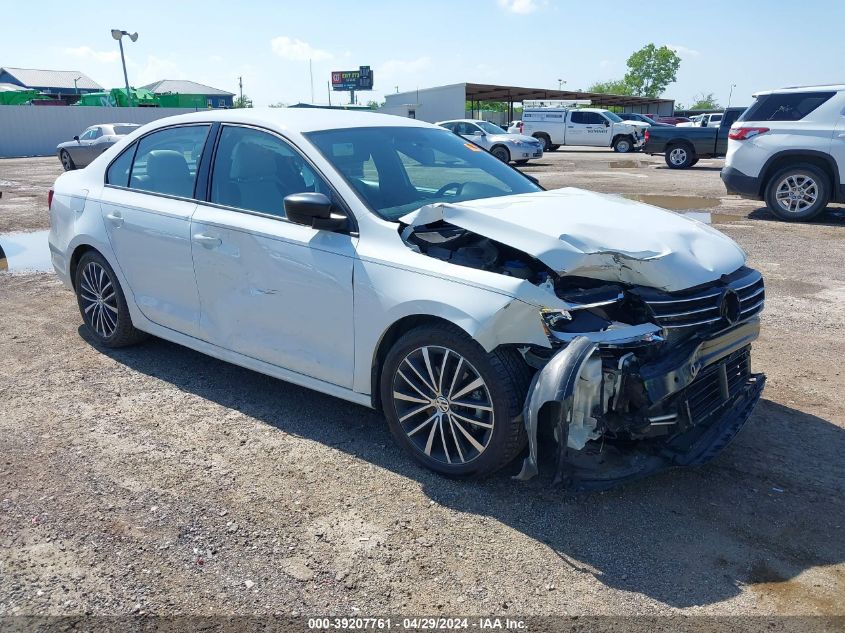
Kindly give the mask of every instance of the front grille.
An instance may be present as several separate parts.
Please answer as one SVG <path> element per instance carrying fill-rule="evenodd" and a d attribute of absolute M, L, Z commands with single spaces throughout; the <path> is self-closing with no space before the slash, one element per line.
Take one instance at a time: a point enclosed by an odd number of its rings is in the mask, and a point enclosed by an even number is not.
<path fill-rule="evenodd" d="M 728 401 L 735 397 L 742 389 L 751 373 L 750 362 L 750 345 L 731 354 L 720 361 L 703 369 L 699 375 L 686 389 L 686 403 L 690 421 L 694 424 L 702 423 L 715 413 Z"/>
<path fill-rule="evenodd" d="M 676 329 L 703 326 L 729 325 L 722 314 L 722 305 L 723 297 L 729 288 L 739 296 L 739 313 L 737 321 L 742 321 L 762 311 L 765 299 L 764 281 L 759 272 L 751 270 L 746 274 L 725 284 L 716 284 L 693 293 L 675 293 L 656 296 L 642 297 L 653 313 L 656 324 L 668 329 Z"/>

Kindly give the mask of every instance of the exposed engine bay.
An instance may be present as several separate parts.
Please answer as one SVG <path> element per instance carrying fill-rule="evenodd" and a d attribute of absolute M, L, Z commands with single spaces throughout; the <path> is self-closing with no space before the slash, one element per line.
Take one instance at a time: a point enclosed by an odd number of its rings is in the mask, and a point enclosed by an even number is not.
<path fill-rule="evenodd" d="M 527 281 L 564 301 L 567 307 L 539 311 L 551 345 L 518 347 L 526 362 L 536 370 L 523 413 L 530 449 L 518 479 L 529 479 L 538 473 L 538 438 L 544 428 L 553 433 L 558 447 L 557 480 L 573 489 L 601 489 L 672 466 L 702 464 L 716 455 L 742 427 L 762 391 L 765 376 L 751 373 L 749 344 L 757 338 L 765 294 L 761 275 L 745 266 L 711 283 L 676 292 L 579 276 L 560 275 L 537 259 L 514 248 L 442 221 L 433 224 L 403 227 L 402 238 L 409 247 L 433 258 Z"/>

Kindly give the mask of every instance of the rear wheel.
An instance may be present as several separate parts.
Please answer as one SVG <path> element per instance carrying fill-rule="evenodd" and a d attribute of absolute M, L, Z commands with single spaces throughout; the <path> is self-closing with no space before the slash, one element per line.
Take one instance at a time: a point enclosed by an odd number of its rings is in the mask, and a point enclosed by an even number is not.
<path fill-rule="evenodd" d="M 634 150 L 634 144 L 633 139 L 629 136 L 624 136 L 616 139 L 613 144 L 613 148 L 615 152 L 622 153 L 628 153 Z"/>
<path fill-rule="evenodd" d="M 768 181 L 765 194 L 767 206 L 778 218 L 788 221 L 806 221 L 822 213 L 828 204 L 830 196 L 829 180 L 823 171 L 811 164 L 799 163 L 780 170 Z"/>
<path fill-rule="evenodd" d="M 87 251 L 80 259 L 75 272 L 75 286 L 80 313 L 88 330 L 98 343 L 104 346 L 114 348 L 128 346 L 142 340 L 147 336 L 133 326 L 124 295 L 113 270 L 103 256 L 95 251 Z"/>
<path fill-rule="evenodd" d="M 686 169 L 692 166 L 698 159 L 693 149 L 688 145 L 682 144 L 668 146 L 665 155 L 665 161 L 668 167 L 672 169 Z"/>
<path fill-rule="evenodd" d="M 544 152 L 553 151 L 551 142 L 550 137 L 544 133 L 534 134 L 534 138 L 540 141 L 542 148 Z"/>
<path fill-rule="evenodd" d="M 423 465 L 436 472 L 455 477 L 486 475 L 495 471 L 512 461 L 525 444 L 524 425 L 519 417 L 530 380 L 530 372 L 521 357 L 512 350 L 500 350 L 489 354 L 457 327 L 444 324 L 419 327 L 405 334 L 393 347 L 385 360 L 380 387 L 384 411 L 391 431 L 398 443 Z"/>
<path fill-rule="evenodd" d="M 63 167 L 65 171 L 70 171 L 75 169 L 75 165 L 70 155 L 65 149 L 60 152 L 60 159 Z"/>
<path fill-rule="evenodd" d="M 506 147 L 500 146 L 496 146 L 491 149 L 491 154 L 503 162 L 508 163 L 510 160 L 510 153 Z"/>

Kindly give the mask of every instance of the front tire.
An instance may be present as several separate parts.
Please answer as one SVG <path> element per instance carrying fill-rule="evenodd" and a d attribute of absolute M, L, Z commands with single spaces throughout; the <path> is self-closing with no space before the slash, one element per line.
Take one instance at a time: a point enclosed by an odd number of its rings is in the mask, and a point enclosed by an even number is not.
<path fill-rule="evenodd" d="M 629 136 L 623 136 L 615 140 L 613 144 L 613 150 L 618 153 L 628 153 L 634 151 L 634 144 L 633 139 Z"/>
<path fill-rule="evenodd" d="M 668 167 L 672 169 L 687 169 L 697 162 L 698 159 L 694 150 L 689 146 L 685 144 L 680 144 L 667 147 L 664 158 Z"/>
<path fill-rule="evenodd" d="M 60 152 L 60 160 L 65 171 L 71 171 L 76 169 L 75 164 L 70 155 L 65 149 Z"/>
<path fill-rule="evenodd" d="M 500 160 L 505 163 L 510 163 L 510 153 L 508 149 L 504 147 L 500 146 L 492 147 L 491 154 Z"/>
<path fill-rule="evenodd" d="M 116 348 L 136 344 L 147 336 L 133 326 L 125 297 L 113 269 L 101 254 L 95 251 L 88 251 L 82 255 L 75 271 L 75 286 L 80 312 L 87 329 L 96 342 L 105 347 Z"/>
<path fill-rule="evenodd" d="M 397 442 L 417 461 L 428 469 L 450 477 L 486 476 L 511 462 L 525 445 L 526 436 L 520 416 L 531 377 L 529 369 L 517 352 L 505 349 L 489 353 L 456 326 L 441 324 L 414 328 L 398 340 L 386 357 L 380 383 L 381 399 L 390 430 Z"/>
<path fill-rule="evenodd" d="M 822 213 L 828 204 L 830 197 L 830 188 L 829 179 L 823 171 L 811 164 L 799 163 L 780 170 L 771 177 L 766 186 L 765 199 L 769 210 L 780 219 L 787 221 L 807 221 Z"/>

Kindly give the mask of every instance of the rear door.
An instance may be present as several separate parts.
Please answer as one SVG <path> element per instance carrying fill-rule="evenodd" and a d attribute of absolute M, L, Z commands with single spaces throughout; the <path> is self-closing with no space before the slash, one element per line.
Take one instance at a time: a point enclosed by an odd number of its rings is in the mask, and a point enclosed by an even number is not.
<path fill-rule="evenodd" d="M 197 335 L 199 324 L 199 302 L 191 253 L 190 219 L 197 205 L 193 198 L 200 155 L 211 125 L 186 125 L 157 130 L 143 137 L 124 151 L 109 167 L 101 205 L 105 225 L 112 248 L 138 308 L 152 322 L 192 336 Z"/>
<path fill-rule="evenodd" d="M 845 200 L 845 106 L 839 113 L 838 118 L 831 143 L 831 154 L 837 164 L 839 174 L 840 192 L 834 192 L 834 196 L 840 201 Z"/>
<path fill-rule="evenodd" d="M 284 197 L 295 193 L 318 192 L 337 200 L 336 195 L 306 159 L 286 140 L 265 130 L 239 125 L 225 125 L 221 128 L 211 172 L 208 202 L 199 204 L 191 224 L 193 263 L 202 306 L 200 325 L 201 338 L 223 348 L 337 385 L 352 388 L 354 345 L 352 273 L 358 238 L 346 233 L 319 230 L 287 221 L 284 210 Z M 356 152 L 349 151 L 351 161 Z"/>

